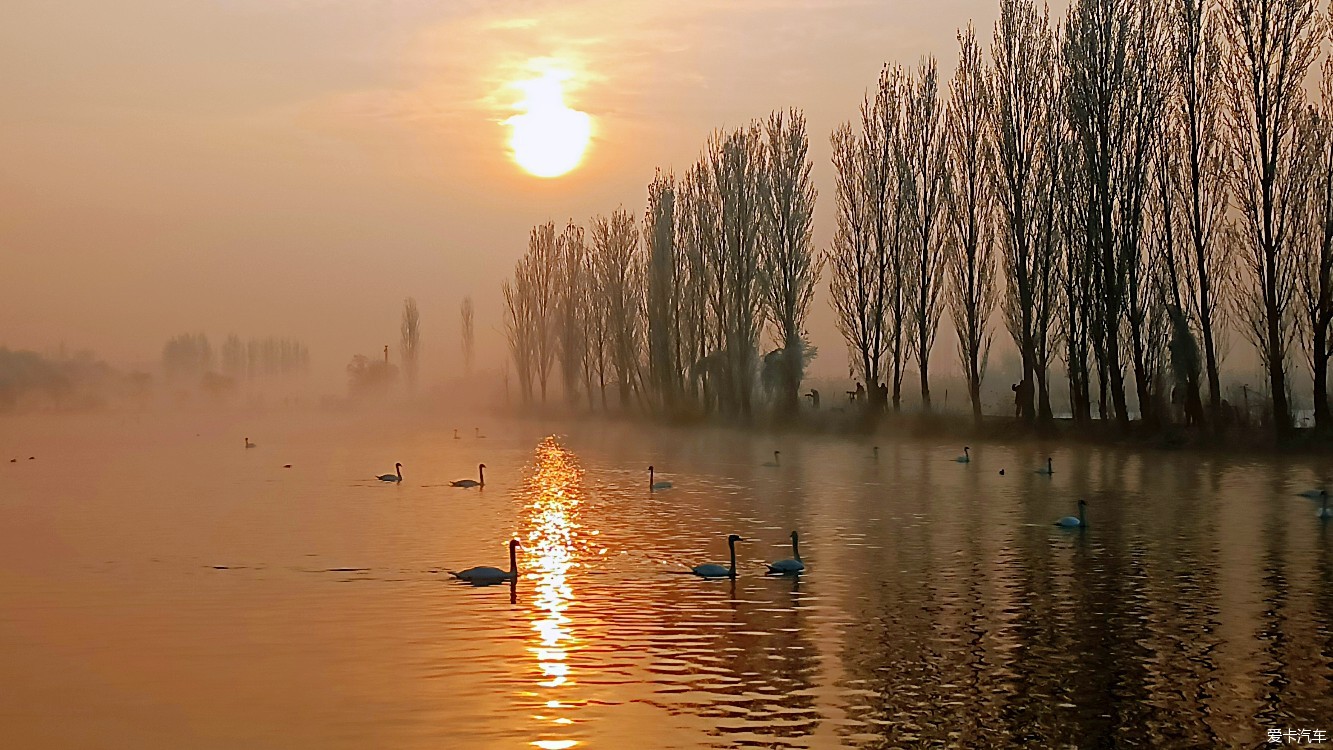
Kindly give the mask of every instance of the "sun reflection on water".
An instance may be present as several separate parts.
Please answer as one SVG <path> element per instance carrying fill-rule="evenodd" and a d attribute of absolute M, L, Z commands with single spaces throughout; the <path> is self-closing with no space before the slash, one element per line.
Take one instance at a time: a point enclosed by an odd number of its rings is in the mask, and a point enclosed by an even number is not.
<path fill-rule="evenodd" d="M 573 720 L 562 713 L 571 710 L 567 692 L 576 684 L 568 662 L 569 652 L 579 646 L 566 611 L 575 598 L 567 573 L 577 564 L 576 536 L 581 533 L 577 520 L 582 491 L 582 472 L 575 457 L 549 436 L 538 446 L 535 465 L 525 487 L 528 504 L 525 509 L 528 531 L 524 546 L 527 561 L 525 578 L 535 582 L 532 631 L 536 634 L 528 649 L 536 660 L 540 675 L 534 695 L 547 710 L 533 716 L 542 724 L 541 733 L 547 737 L 530 743 L 544 750 L 561 750 L 579 745 L 578 740 L 549 737 L 573 725 Z"/>

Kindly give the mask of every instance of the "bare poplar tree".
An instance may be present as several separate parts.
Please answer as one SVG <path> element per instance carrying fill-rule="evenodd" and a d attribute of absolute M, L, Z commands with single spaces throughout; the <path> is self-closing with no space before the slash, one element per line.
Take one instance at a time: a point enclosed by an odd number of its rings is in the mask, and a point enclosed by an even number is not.
<path fill-rule="evenodd" d="M 1215 0 L 1173 0 L 1168 11 L 1171 49 L 1167 58 L 1172 89 L 1164 139 L 1168 165 L 1178 164 L 1185 171 L 1172 182 L 1188 229 L 1189 252 L 1183 253 L 1184 271 L 1192 283 L 1182 284 L 1184 311 L 1198 328 L 1202 341 L 1211 420 L 1216 424 L 1221 414 L 1221 393 L 1217 331 L 1224 323 L 1220 282 L 1224 280 L 1222 234 L 1228 202 L 1227 185 L 1227 139 L 1224 130 L 1225 105 L 1222 83 L 1223 49 Z"/>
<path fill-rule="evenodd" d="M 1292 332 L 1292 310 L 1298 251 L 1289 244 L 1288 230 L 1300 206 L 1292 139 L 1303 101 L 1302 83 L 1318 52 L 1324 24 L 1313 0 L 1225 0 L 1222 27 L 1230 47 L 1223 63 L 1229 101 L 1229 124 L 1233 154 L 1230 180 L 1240 217 L 1229 229 L 1232 240 L 1244 255 L 1247 278 L 1240 303 L 1246 333 L 1251 339 L 1268 374 L 1274 421 L 1280 438 L 1292 428 L 1287 396 L 1286 361 Z"/>
<path fill-rule="evenodd" d="M 910 260 L 912 285 L 909 302 L 923 409 L 930 411 L 929 360 L 943 307 L 941 296 L 944 285 L 945 256 L 942 245 L 941 215 L 948 197 L 949 186 L 946 158 L 945 109 L 939 98 L 937 65 L 934 56 L 929 56 L 921 61 L 911 81 L 903 134 L 907 144 L 907 172 L 909 205 L 907 221 L 911 234 Z"/>
<path fill-rule="evenodd" d="M 803 330 L 822 264 L 814 255 L 812 249 L 813 216 L 817 193 L 810 175 L 812 164 L 809 158 L 805 116 L 800 110 L 772 113 L 763 127 L 764 184 L 762 214 L 761 268 L 767 317 L 776 330 L 776 337 L 781 353 L 781 376 L 778 409 L 786 415 L 795 414 L 799 405 L 799 387 L 803 377 L 807 348 Z"/>
<path fill-rule="evenodd" d="M 1043 176 L 1049 169 L 1043 147 L 1054 125 L 1051 105 L 1055 62 L 1054 40 L 1046 13 L 1038 13 L 1033 0 L 1001 0 L 1000 15 L 995 27 L 992 51 L 993 128 L 998 160 L 997 183 L 1003 263 L 1007 284 L 1004 308 L 1006 324 L 1022 358 L 1023 376 L 1018 399 L 1021 415 L 1029 421 L 1035 418 L 1034 400 L 1037 359 L 1034 312 L 1036 303 L 1034 262 L 1037 254 L 1037 219 Z"/>
<path fill-rule="evenodd" d="M 680 351 L 682 327 L 689 325 L 681 316 L 682 276 L 686 271 L 681 261 L 676 235 L 676 186 L 673 176 L 659 172 L 648 186 L 648 203 L 644 223 L 644 236 L 648 246 L 647 269 L 649 370 L 652 384 L 664 410 L 670 415 L 678 409 L 677 401 L 683 386 L 682 356 L 690 356 Z"/>
<path fill-rule="evenodd" d="M 995 275 L 995 154 L 989 122 L 991 102 L 988 76 L 973 27 L 970 23 L 958 36 L 961 57 L 950 86 L 951 94 L 946 117 L 946 139 L 951 189 L 947 195 L 947 236 L 949 241 L 947 297 L 958 340 L 958 352 L 965 376 L 974 419 L 979 424 L 982 418 L 980 389 L 984 376 L 992 338 L 987 326 L 998 296 Z"/>
<path fill-rule="evenodd" d="M 591 306 L 601 309 L 605 319 L 607 346 L 610 364 L 614 366 L 621 409 L 629 406 L 632 389 L 638 376 L 639 350 L 643 335 L 640 319 L 639 294 L 643 283 L 642 270 L 644 266 L 639 257 L 639 233 L 632 216 L 621 207 L 608 218 L 602 216 L 593 221 L 592 234 L 595 282 L 599 292 Z M 605 396 L 603 391 L 603 405 L 605 409 Z"/>
<path fill-rule="evenodd" d="M 460 307 L 460 312 L 462 335 L 462 351 L 464 363 L 464 372 L 467 377 L 471 377 L 473 365 L 475 340 L 474 323 L 474 307 L 471 297 L 467 296 L 463 300 Z"/>
<path fill-rule="evenodd" d="M 570 221 L 557 240 L 556 282 L 554 287 L 557 323 L 558 358 L 560 362 L 567 404 L 575 405 L 579 395 L 579 381 L 584 378 L 585 349 L 586 345 L 585 316 L 587 309 L 587 281 L 586 277 L 587 252 L 584 229 Z"/>
<path fill-rule="evenodd" d="M 533 398 L 533 385 L 537 345 L 536 341 L 537 329 L 534 311 L 532 307 L 533 296 L 524 263 L 521 259 L 516 266 L 514 280 L 503 283 L 502 290 L 506 305 L 505 330 L 511 358 L 517 372 L 521 399 L 525 405 L 530 404 Z"/>
<path fill-rule="evenodd" d="M 548 378 L 556 355 L 558 331 L 554 309 L 556 277 L 558 255 L 556 231 L 552 221 L 533 228 L 530 236 L 529 249 L 523 260 L 523 268 L 534 339 L 533 366 L 540 389 L 542 403 L 546 402 Z"/>
<path fill-rule="evenodd" d="M 401 353 L 409 394 L 415 393 L 419 361 L 420 335 L 419 323 L 420 319 L 418 306 L 414 298 L 408 297 L 404 303 L 401 324 Z"/>
<path fill-rule="evenodd" d="M 1333 417 L 1330 413 L 1328 391 L 1328 362 L 1333 353 L 1329 338 L 1333 320 L 1333 58 L 1323 63 L 1319 104 L 1311 106 L 1301 118 L 1297 132 L 1299 169 L 1309 175 L 1309 196 L 1298 224 L 1297 240 L 1305 249 L 1299 253 L 1299 283 L 1301 307 L 1300 329 L 1313 380 L 1313 408 L 1316 427 L 1323 432 L 1333 427 Z"/>
<path fill-rule="evenodd" d="M 870 178 L 867 161 L 870 157 L 865 139 L 855 131 L 851 124 L 842 124 L 832 134 L 832 159 L 836 174 L 836 226 L 831 246 L 824 256 L 830 268 L 830 302 L 836 314 L 835 323 L 847 344 L 854 371 L 868 384 L 878 384 L 881 379 L 889 342 L 885 329 L 886 303 L 888 280 L 884 256 L 877 252 L 874 197 L 867 184 Z"/>

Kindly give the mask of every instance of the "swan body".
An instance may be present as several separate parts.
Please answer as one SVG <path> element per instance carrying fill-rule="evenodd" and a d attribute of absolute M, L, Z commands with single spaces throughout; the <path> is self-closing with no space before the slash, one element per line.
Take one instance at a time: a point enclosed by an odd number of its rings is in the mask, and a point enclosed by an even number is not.
<path fill-rule="evenodd" d="M 485 464 L 478 464 L 479 480 L 464 479 L 451 482 L 451 486 L 461 488 L 484 487 L 484 474 Z"/>
<path fill-rule="evenodd" d="M 386 482 L 402 482 L 401 463 L 395 463 L 395 474 L 389 474 L 379 475 L 376 479 Z"/>
<path fill-rule="evenodd" d="M 1320 500 L 1325 495 L 1327 491 L 1322 489 L 1311 489 L 1298 493 L 1298 495 L 1311 500 Z"/>
<path fill-rule="evenodd" d="M 650 465 L 649 467 L 650 479 L 650 491 L 663 490 L 674 488 L 672 482 L 668 481 L 654 482 L 654 467 Z"/>
<path fill-rule="evenodd" d="M 1035 470 L 1036 474 L 1049 476 L 1054 474 L 1052 458 L 1048 457 L 1047 464 L 1045 467 Z"/>
<path fill-rule="evenodd" d="M 456 579 L 469 582 L 475 585 L 481 585 L 516 580 L 517 569 L 516 558 L 516 549 L 521 545 L 517 539 L 509 541 L 510 561 L 510 569 L 507 571 L 488 566 L 478 566 L 459 571 L 447 571 Z"/>
<path fill-rule="evenodd" d="M 964 448 L 964 454 L 955 458 L 954 461 L 958 463 L 970 463 L 970 449 L 967 445 Z"/>
<path fill-rule="evenodd" d="M 1055 525 L 1066 528 L 1082 528 L 1088 525 L 1085 518 L 1084 509 L 1087 503 L 1083 500 L 1078 500 L 1078 515 L 1062 517 L 1055 522 Z"/>
<path fill-rule="evenodd" d="M 738 535 L 732 534 L 727 538 L 730 552 L 730 566 L 726 567 L 716 564 L 705 564 L 693 567 L 691 571 L 696 575 L 705 578 L 736 578 L 736 566 L 735 543 L 739 541 L 745 541 Z"/>
<path fill-rule="evenodd" d="M 257 444 L 253 443 L 246 437 L 245 440 L 245 448 L 248 449 L 252 448 L 257 447 Z"/>
<path fill-rule="evenodd" d="M 775 574 L 785 574 L 802 572 L 806 567 L 800 557 L 798 542 L 799 536 L 797 531 L 792 531 L 791 536 L 793 554 L 793 558 L 781 560 L 768 564 L 768 572 Z"/>
<path fill-rule="evenodd" d="M 774 458 L 773 461 L 763 463 L 762 465 L 763 467 L 774 468 L 780 467 L 780 451 L 775 450 L 773 454 Z"/>

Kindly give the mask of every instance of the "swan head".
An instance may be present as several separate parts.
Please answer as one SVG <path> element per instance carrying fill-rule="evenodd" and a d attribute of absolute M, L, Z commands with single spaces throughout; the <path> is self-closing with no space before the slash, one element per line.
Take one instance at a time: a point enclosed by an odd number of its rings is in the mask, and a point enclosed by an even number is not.
<path fill-rule="evenodd" d="M 480 463 L 478 468 L 481 469 L 485 469 L 486 467 L 487 466 L 483 463 Z"/>
<path fill-rule="evenodd" d="M 517 548 L 521 547 L 521 542 L 517 539 L 511 539 L 508 544 L 508 545 L 512 554 Z"/>
<path fill-rule="evenodd" d="M 402 468 L 402 464 L 400 463 L 395 463 L 395 467 L 396 469 L 400 469 Z"/>
<path fill-rule="evenodd" d="M 1081 499 L 1077 502 L 1078 507 L 1081 509 L 1085 508 L 1087 506 L 1087 502 L 1085 500 Z"/>
<path fill-rule="evenodd" d="M 731 534 L 728 538 L 729 545 L 739 541 L 745 541 L 742 537 L 736 534 Z"/>
<path fill-rule="evenodd" d="M 650 474 L 654 472 L 655 470 L 654 466 L 652 465 L 651 464 L 648 468 L 648 470 L 650 473 Z"/>
<path fill-rule="evenodd" d="M 795 542 L 797 540 L 799 536 L 797 531 L 793 530 L 790 535 L 791 539 Z"/>

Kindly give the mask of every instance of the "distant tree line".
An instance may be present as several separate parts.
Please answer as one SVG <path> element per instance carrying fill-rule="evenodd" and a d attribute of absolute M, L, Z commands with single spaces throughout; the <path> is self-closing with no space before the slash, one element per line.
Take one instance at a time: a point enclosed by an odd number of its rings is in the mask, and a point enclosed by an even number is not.
<path fill-rule="evenodd" d="M 309 352 L 304 343 L 294 339 L 271 337 L 243 340 L 236 334 L 229 335 L 224 341 L 216 357 L 206 334 L 183 333 L 167 341 L 163 348 L 162 361 L 163 372 L 169 381 L 195 381 L 210 375 L 215 387 L 221 387 L 217 377 L 254 380 L 304 373 L 309 370 Z"/>
<path fill-rule="evenodd" d="M 103 405 L 108 397 L 144 398 L 149 384 L 147 374 L 122 375 L 88 351 L 72 354 L 44 355 L 33 351 L 13 350 L 0 347 L 0 413 L 25 407 L 90 408 Z"/>
<path fill-rule="evenodd" d="M 930 56 L 912 67 L 888 64 L 861 104 L 860 117 L 832 132 L 836 224 L 831 246 L 816 255 L 809 235 L 815 200 L 803 114 L 795 109 L 710 138 L 699 160 L 680 179 L 661 173 L 650 183 L 642 232 L 622 212 L 593 221 L 591 243 L 581 227 L 537 226 L 505 292 L 510 351 L 525 401 L 546 400 L 549 377 L 558 372 L 567 400 L 604 405 L 608 375 L 624 406 L 636 400 L 667 413 L 711 412 L 747 418 L 763 391 L 779 414 L 794 412 L 810 350 L 802 327 L 823 265 L 829 268 L 830 299 L 854 375 L 866 383 L 869 408 L 900 410 L 905 374 L 915 368 L 923 409 L 932 408 L 929 362 L 941 317 L 949 311 L 973 415 L 981 420 L 981 390 L 997 316 L 1021 357 L 1021 381 L 1013 386 L 1017 417 L 1032 424 L 1052 421 L 1052 391 L 1065 389 L 1075 423 L 1097 419 L 1156 428 L 1174 421 L 1220 431 L 1234 415 L 1224 402 L 1221 374 L 1227 331 L 1238 331 L 1253 345 L 1267 376 L 1266 420 L 1281 437 L 1292 429 L 1292 358 L 1301 354 L 1312 375 L 1315 424 L 1333 429 L 1327 394 L 1333 320 L 1333 62 L 1325 61 L 1316 95 L 1306 89 L 1333 24 L 1315 0 L 1074 0 L 1061 21 L 1031 0 L 1002 0 L 987 55 L 970 24 L 958 33 L 959 65 L 945 87 Z M 758 355 L 765 331 L 776 348 Z"/>

